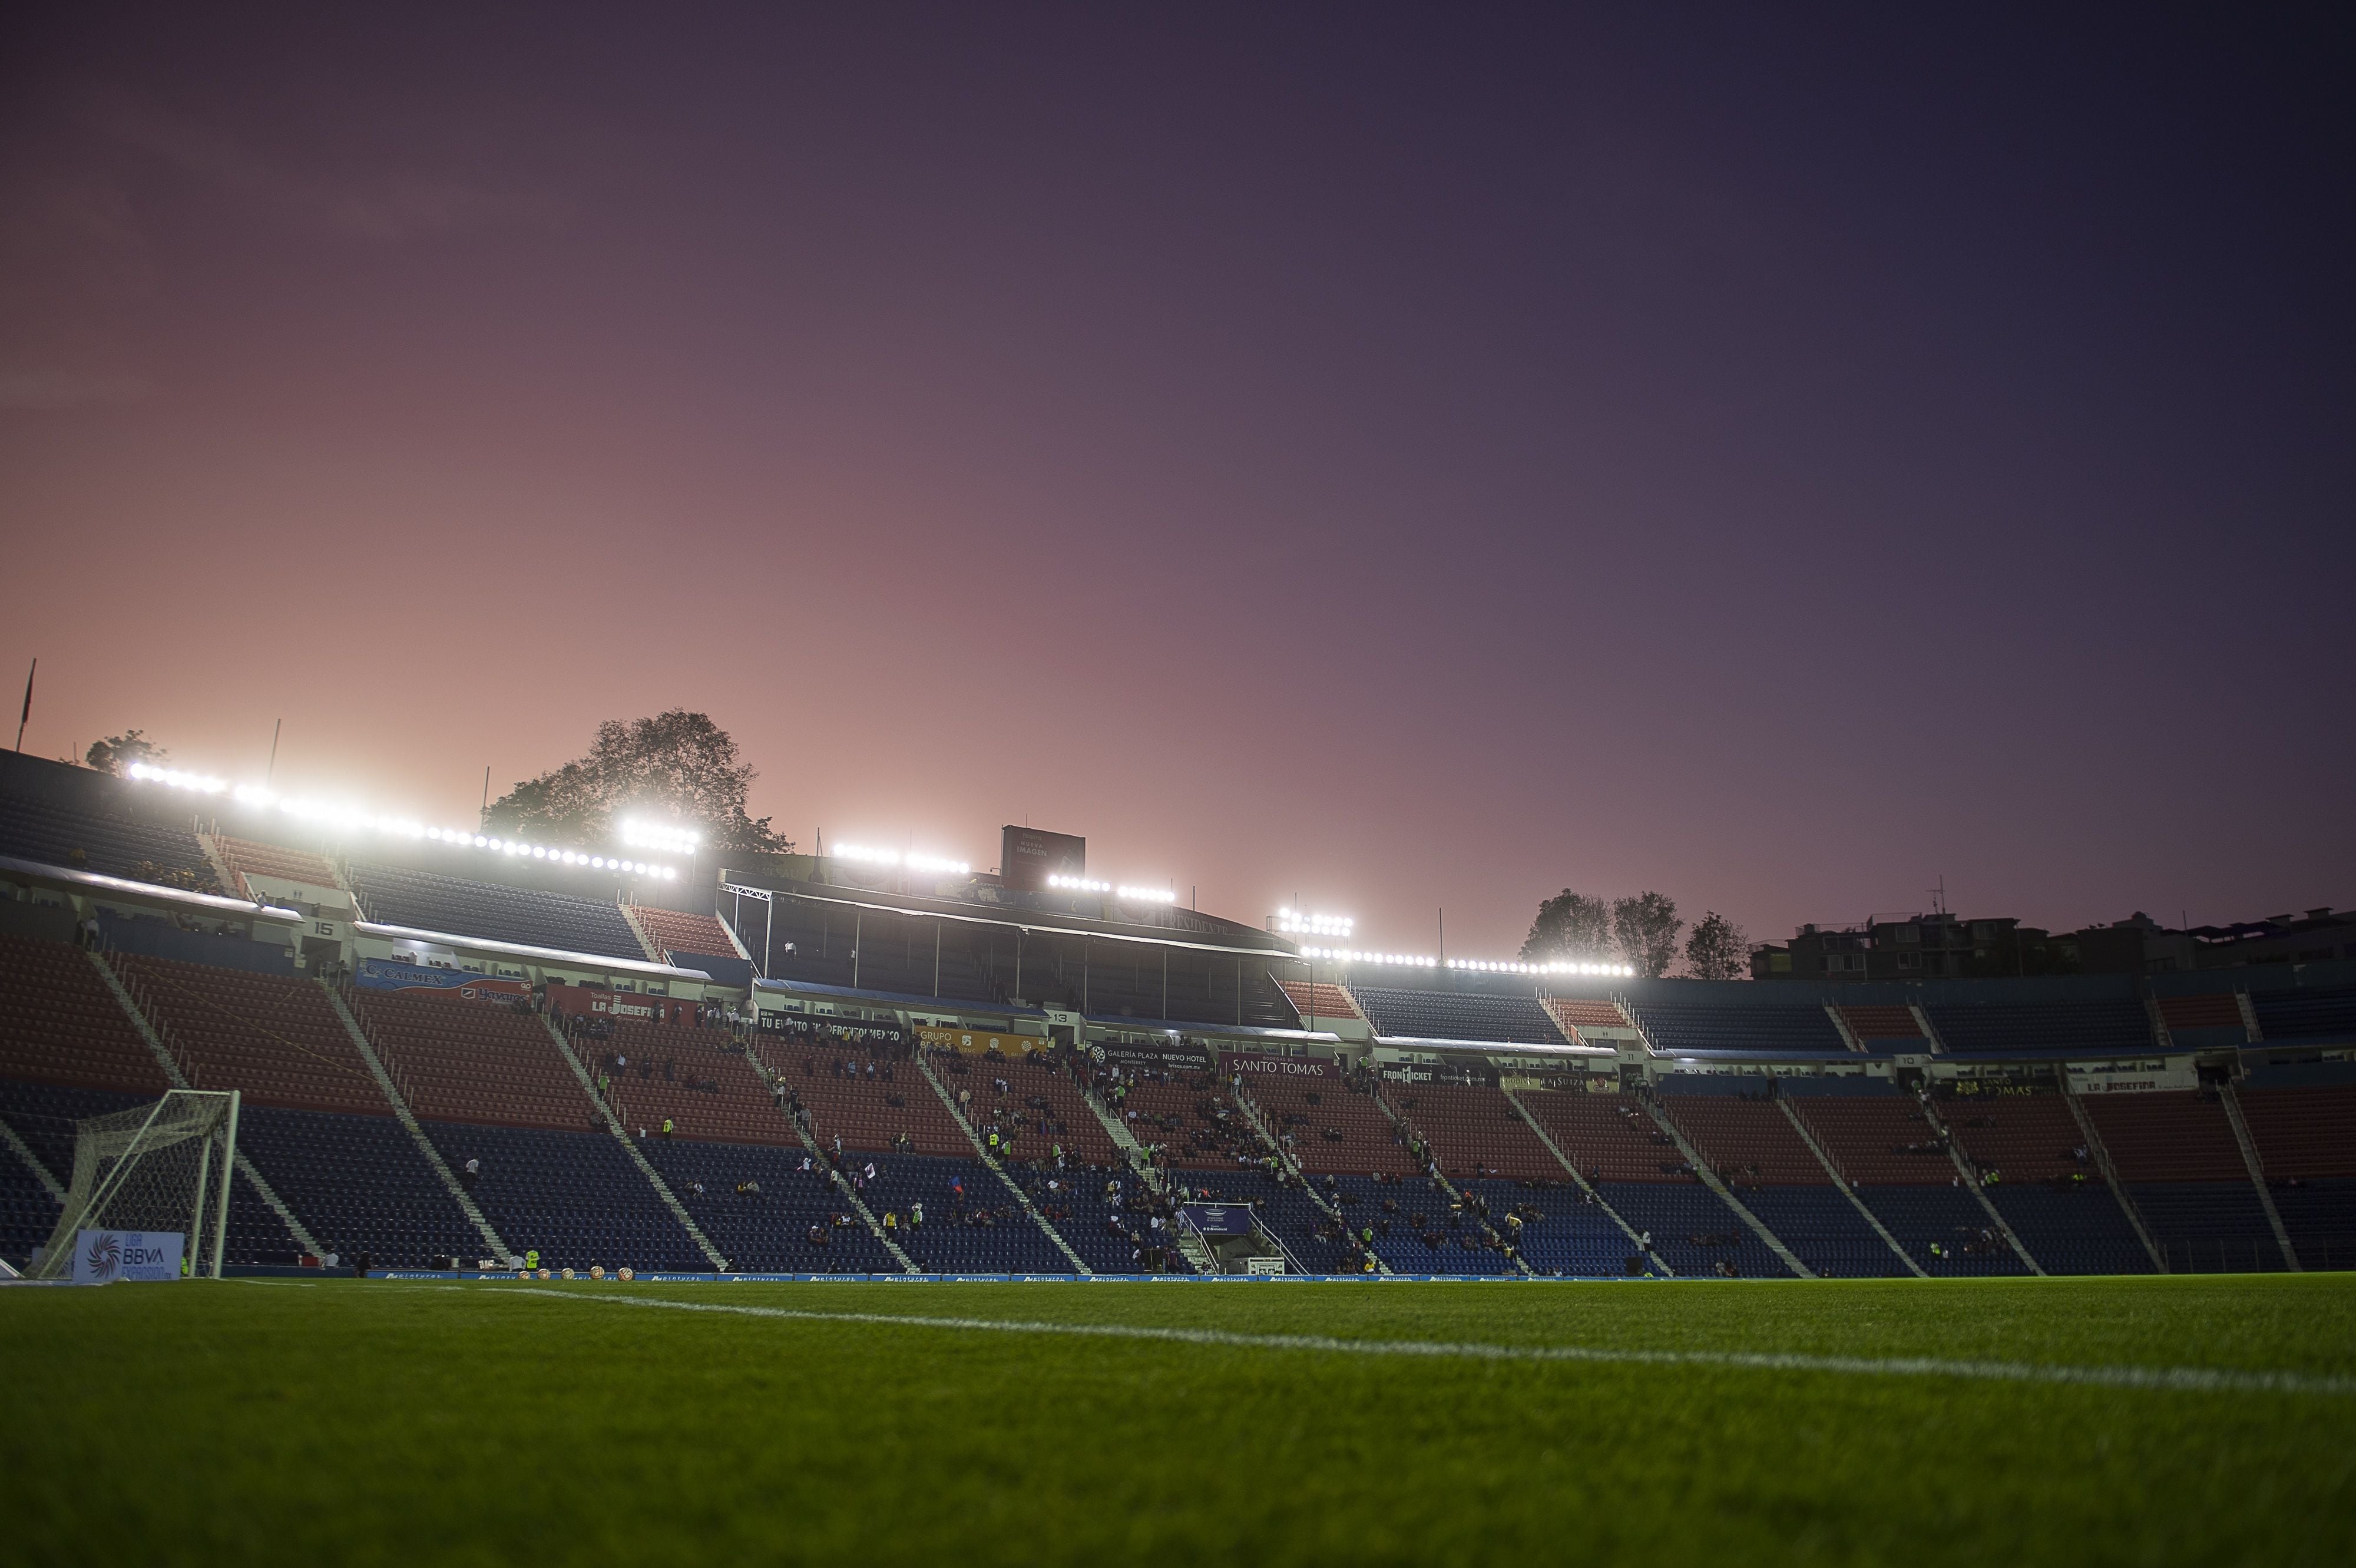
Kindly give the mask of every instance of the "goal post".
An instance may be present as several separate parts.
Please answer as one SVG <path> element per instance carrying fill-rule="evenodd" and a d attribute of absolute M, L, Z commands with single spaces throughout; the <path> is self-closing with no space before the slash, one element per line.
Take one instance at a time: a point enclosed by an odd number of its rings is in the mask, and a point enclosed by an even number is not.
<path fill-rule="evenodd" d="M 153 1254 L 145 1238 L 178 1236 L 185 1274 L 222 1275 L 241 1098 L 239 1090 L 175 1090 L 152 1103 L 77 1122 L 71 1179 L 59 1219 L 31 1273 L 37 1279 L 136 1277 L 125 1264 L 125 1240 L 141 1258 Z M 91 1267 L 77 1274 L 77 1250 L 85 1232 L 92 1234 Z"/>

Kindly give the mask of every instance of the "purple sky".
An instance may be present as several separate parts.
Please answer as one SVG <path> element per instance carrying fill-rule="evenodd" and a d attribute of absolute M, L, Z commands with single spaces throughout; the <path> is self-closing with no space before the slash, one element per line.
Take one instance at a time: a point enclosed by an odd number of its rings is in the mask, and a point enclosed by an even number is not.
<path fill-rule="evenodd" d="M 2356 371 L 2350 37 L 2125 12 L 2085 23 L 1872 6 L 1799 23 L 1752 6 L 1590 17 L 1463 8 L 851 8 L 787 22 L 759 7 L 608 18 L 400 6 L 362 16 L 75 8 L 0 23 L 0 502 L 9 566 L 0 681 L 43 660 L 28 748 L 48 756 L 137 725 L 193 766 L 256 777 L 283 715 L 280 782 L 447 816 L 582 749 L 596 722 L 680 704 L 710 711 L 763 770 L 755 805 L 791 835 L 905 842 L 991 865 L 1002 821 L 1087 833 L 1096 875 L 1199 887 L 1203 907 L 1251 919 L 1292 898 L 1357 915 L 1365 945 L 1425 949 L 1444 904 L 1451 952 L 1508 954 L 1542 895 L 1656 888 L 1768 936 L 1928 902 L 2066 928 L 2141 908 L 2203 922 L 2356 899 L 2348 644 Z"/>

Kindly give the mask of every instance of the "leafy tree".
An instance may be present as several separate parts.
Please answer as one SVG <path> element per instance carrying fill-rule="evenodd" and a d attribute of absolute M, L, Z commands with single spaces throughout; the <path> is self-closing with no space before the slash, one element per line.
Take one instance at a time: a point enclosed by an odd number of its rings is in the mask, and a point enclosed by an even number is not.
<path fill-rule="evenodd" d="M 746 811 L 747 790 L 757 771 L 740 760 L 734 738 L 704 714 L 674 709 L 653 717 L 600 724 L 589 753 L 534 779 L 519 782 L 485 813 L 486 830 L 565 843 L 601 843 L 616 838 L 620 821 L 633 815 L 691 826 L 701 832 L 707 851 L 790 852 L 793 845 L 771 830 L 769 818 L 751 819 Z"/>
<path fill-rule="evenodd" d="M 1683 924 L 1676 915 L 1675 902 L 1662 894 L 1648 892 L 1616 899 L 1612 906 L 1612 935 L 1622 960 L 1643 977 L 1658 978 L 1665 974 L 1676 958 L 1676 936 Z"/>
<path fill-rule="evenodd" d="M 1741 928 L 1712 910 L 1692 927 L 1685 946 L 1687 972 L 1693 978 L 1709 980 L 1732 980 L 1745 978 L 1749 974 L 1747 938 Z"/>
<path fill-rule="evenodd" d="M 1597 961 L 1606 957 L 1611 950 L 1612 926 L 1610 907 L 1604 899 L 1567 890 L 1542 901 L 1518 956 L 1526 961 Z"/>
<path fill-rule="evenodd" d="M 91 744 L 83 761 L 90 768 L 121 777 L 136 762 L 160 767 L 168 761 L 168 754 L 137 728 Z"/>

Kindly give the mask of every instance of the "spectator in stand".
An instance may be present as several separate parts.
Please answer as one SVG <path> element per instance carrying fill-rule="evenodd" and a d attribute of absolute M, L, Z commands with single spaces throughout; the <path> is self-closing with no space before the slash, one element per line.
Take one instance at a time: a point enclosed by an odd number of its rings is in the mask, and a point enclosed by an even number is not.
<path fill-rule="evenodd" d="M 464 1189 L 471 1194 L 480 1175 L 480 1158 L 470 1156 L 465 1163 L 462 1173 L 461 1184 Z"/>

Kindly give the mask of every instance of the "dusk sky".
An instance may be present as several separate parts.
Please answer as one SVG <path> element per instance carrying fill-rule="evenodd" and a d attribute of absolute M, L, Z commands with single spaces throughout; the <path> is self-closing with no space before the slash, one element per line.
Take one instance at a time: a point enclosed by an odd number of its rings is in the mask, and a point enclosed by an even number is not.
<path fill-rule="evenodd" d="M 2145 910 L 2203 923 L 2356 900 L 2348 606 L 2356 565 L 2356 100 L 2348 21 L 2151 12 L 1449 7 L 428 8 L 28 7 L 0 25 L 0 684 L 41 663 L 27 749 L 53 757 L 138 725 L 189 767 L 258 779 L 281 717 L 280 784 L 470 822 L 487 764 L 497 791 L 580 753 L 601 718 L 706 710 L 763 770 L 753 805 L 789 835 L 905 843 L 992 865 L 1001 822 L 1086 833 L 1095 875 L 1199 889 L 1202 908 L 1253 920 L 1291 899 L 1356 916 L 1363 945 L 1427 950 L 1442 905 L 1451 953 L 1509 956 L 1546 894 L 1658 889 L 1766 938 L 1929 903 L 2063 929 Z"/>

